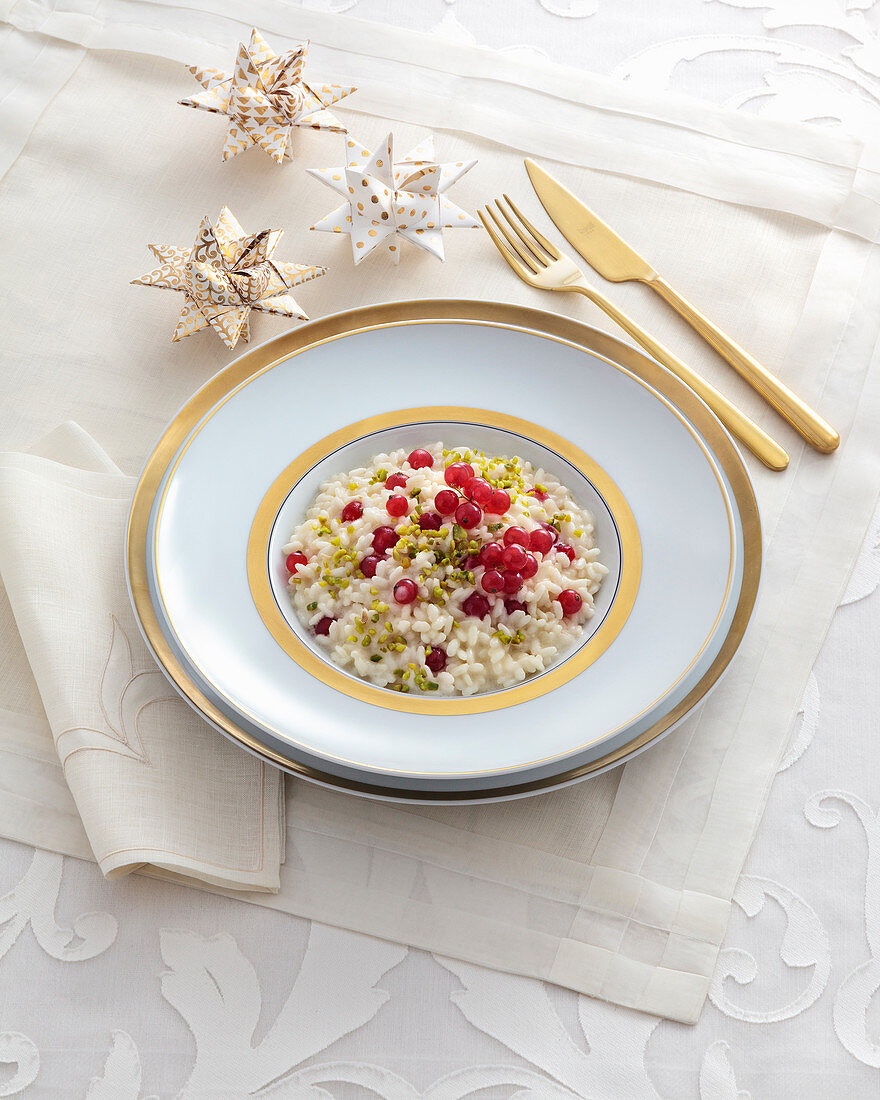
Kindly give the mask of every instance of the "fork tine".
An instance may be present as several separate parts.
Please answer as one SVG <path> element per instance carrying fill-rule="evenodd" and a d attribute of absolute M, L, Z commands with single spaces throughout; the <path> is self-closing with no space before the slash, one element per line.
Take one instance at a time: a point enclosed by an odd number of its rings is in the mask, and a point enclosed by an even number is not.
<path fill-rule="evenodd" d="M 505 240 L 510 248 L 517 254 L 524 263 L 533 273 L 537 274 L 546 264 L 543 263 L 539 264 L 533 256 L 523 248 L 505 227 L 495 214 L 491 207 L 486 206 L 486 212 L 494 223 L 496 228 Z"/>
<path fill-rule="evenodd" d="M 495 246 L 505 260 L 519 278 L 527 282 L 531 281 L 532 275 L 507 247 L 484 215 L 482 210 L 477 209 L 477 214 Z"/>
<path fill-rule="evenodd" d="M 535 240 L 530 238 L 513 216 L 509 213 L 497 198 L 495 204 L 501 214 L 541 267 L 546 267 L 551 262 L 540 248 Z"/>
<path fill-rule="evenodd" d="M 505 193 L 503 197 L 526 228 L 538 241 L 553 259 L 557 260 L 563 257 L 562 252 L 537 230 L 535 226 L 524 216 L 510 197 Z"/>

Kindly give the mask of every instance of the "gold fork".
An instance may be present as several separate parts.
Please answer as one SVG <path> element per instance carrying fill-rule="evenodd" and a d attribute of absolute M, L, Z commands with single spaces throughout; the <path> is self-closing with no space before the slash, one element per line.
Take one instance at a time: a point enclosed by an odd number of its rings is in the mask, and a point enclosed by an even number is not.
<path fill-rule="evenodd" d="M 481 222 L 498 250 L 520 279 L 533 287 L 554 291 L 579 293 L 591 300 L 656 360 L 685 382 L 713 411 L 721 422 L 763 463 L 772 470 L 785 470 L 790 458 L 783 448 L 723 395 L 588 283 L 574 261 L 544 237 L 505 194 L 506 207 L 496 198 L 495 203 L 501 219 L 489 205 L 477 212 Z"/>

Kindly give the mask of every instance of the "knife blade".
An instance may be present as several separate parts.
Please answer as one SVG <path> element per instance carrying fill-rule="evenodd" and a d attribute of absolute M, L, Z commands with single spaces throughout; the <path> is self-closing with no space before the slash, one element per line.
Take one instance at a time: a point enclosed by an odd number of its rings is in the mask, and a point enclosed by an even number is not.
<path fill-rule="evenodd" d="M 662 298 L 774 408 L 809 443 L 822 453 L 832 453 L 839 444 L 839 434 L 827 421 L 703 314 L 654 270 L 641 256 L 578 198 L 530 158 L 525 158 L 525 165 L 536 194 L 557 228 L 592 268 L 608 281 L 619 282 L 632 280 L 643 282 Z"/>
<path fill-rule="evenodd" d="M 616 282 L 629 280 L 650 281 L 657 278 L 657 272 L 630 246 L 580 200 L 551 175 L 530 159 L 526 157 L 525 165 L 534 189 L 549 216 L 569 242 L 588 263 L 605 279 Z"/>

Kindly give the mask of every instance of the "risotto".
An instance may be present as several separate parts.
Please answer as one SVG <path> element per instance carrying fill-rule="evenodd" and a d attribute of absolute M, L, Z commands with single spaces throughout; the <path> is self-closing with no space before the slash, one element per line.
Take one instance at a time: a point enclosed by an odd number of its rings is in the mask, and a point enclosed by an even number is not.
<path fill-rule="evenodd" d="M 594 611 L 594 597 L 608 569 L 599 562 L 592 515 L 576 503 L 569 490 L 550 474 L 515 456 L 494 456 L 438 443 L 411 451 L 399 450 L 375 456 L 368 465 L 331 478 L 321 487 L 305 517 L 284 547 L 290 595 L 297 616 L 336 664 L 374 684 L 399 692 L 465 695 L 513 686 L 544 670 L 576 642 Z"/>

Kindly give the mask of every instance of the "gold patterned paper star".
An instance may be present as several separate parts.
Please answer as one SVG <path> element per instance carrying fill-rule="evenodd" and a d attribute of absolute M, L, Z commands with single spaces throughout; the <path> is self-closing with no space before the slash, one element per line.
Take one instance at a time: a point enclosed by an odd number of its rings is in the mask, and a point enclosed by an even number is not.
<path fill-rule="evenodd" d="M 390 133 L 375 154 L 349 135 L 346 140 L 346 166 L 323 170 L 309 169 L 310 173 L 343 196 L 345 202 L 310 228 L 315 230 L 349 234 L 356 266 L 382 243 L 395 263 L 399 262 L 398 236 L 408 240 L 441 259 L 445 259 L 442 234 L 443 228 L 475 228 L 478 222 L 447 198 L 445 192 L 477 162 L 435 163 L 433 136 L 429 134 L 398 162 L 393 161 L 393 138 Z"/>
<path fill-rule="evenodd" d="M 281 55 L 276 55 L 254 27 L 248 44 L 240 43 L 233 73 L 190 65 L 187 69 L 206 90 L 192 97 L 180 100 L 179 104 L 227 116 L 229 121 L 222 157 L 225 161 L 255 144 L 260 146 L 280 165 L 285 158 L 292 159 L 292 131 L 295 126 L 345 133 L 345 127 L 327 108 L 354 92 L 356 88 L 332 84 L 309 84 L 302 77 L 309 42 L 303 42 Z"/>
<path fill-rule="evenodd" d="M 283 234 L 283 230 L 264 230 L 251 236 L 246 233 L 227 207 L 223 207 L 215 224 L 206 215 L 201 224 L 193 248 L 163 245 L 149 245 L 161 265 L 132 283 L 184 292 L 185 300 L 171 341 L 177 341 L 210 325 L 232 350 L 239 339 L 249 340 L 248 318 L 251 310 L 304 320 L 309 319 L 288 292 L 291 288 L 324 275 L 327 268 L 284 263 L 271 258 Z"/>

